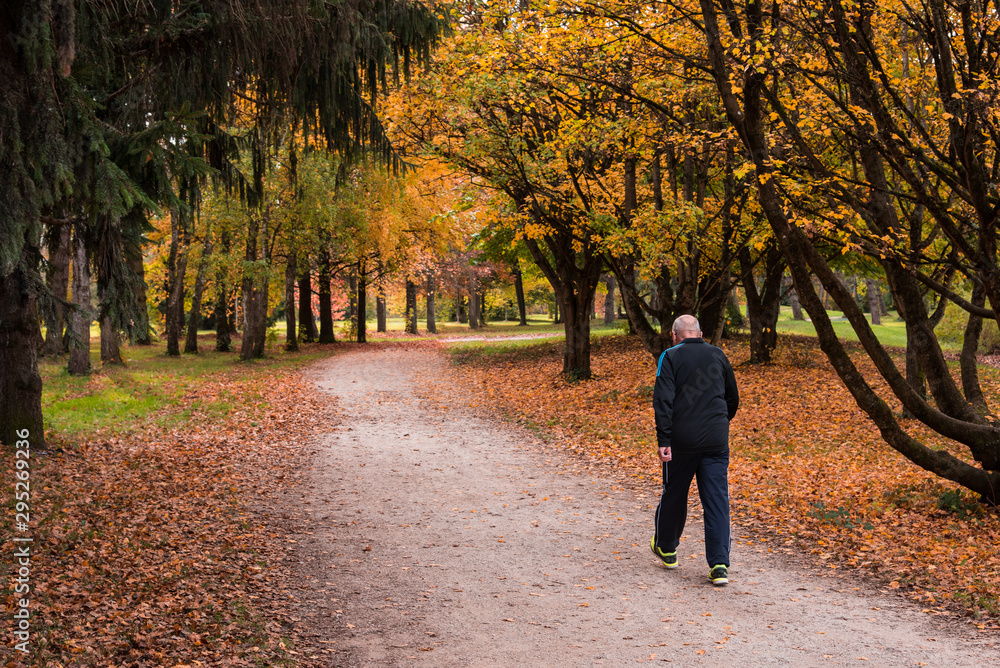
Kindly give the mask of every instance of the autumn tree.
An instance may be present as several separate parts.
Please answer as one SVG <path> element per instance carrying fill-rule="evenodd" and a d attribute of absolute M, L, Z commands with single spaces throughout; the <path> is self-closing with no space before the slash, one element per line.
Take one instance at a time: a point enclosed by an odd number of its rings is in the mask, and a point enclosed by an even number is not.
<path fill-rule="evenodd" d="M 525 68 L 523 59 L 538 50 L 533 43 L 540 35 L 523 29 L 530 23 L 518 8 L 500 7 L 498 15 L 472 25 L 451 43 L 432 73 L 405 92 L 406 100 L 401 104 L 396 133 L 464 171 L 482 187 L 498 192 L 496 213 L 513 228 L 552 285 L 565 316 L 564 374 L 579 378 L 590 377 L 589 312 L 605 261 L 589 223 L 592 214 L 579 188 L 584 172 L 601 161 L 598 146 L 566 146 L 566 134 L 585 125 L 593 100 L 584 83 L 569 83 L 536 68 Z"/>
<path fill-rule="evenodd" d="M 439 77 L 412 99 L 430 99 L 426 106 L 412 103 L 406 113 L 408 138 L 450 160 L 481 183 L 508 196 L 495 205 L 495 219 L 510 227 L 554 286 L 558 318 L 567 328 L 567 359 L 580 354 L 584 316 L 589 318 L 595 287 L 605 261 L 621 286 L 628 318 L 649 352 L 657 357 L 670 341 L 660 330 L 681 313 L 698 313 L 712 341 L 720 336 L 739 249 L 751 239 L 760 241 L 762 217 L 752 205 L 748 179 L 721 108 L 711 103 L 711 80 L 688 61 L 665 60 L 664 53 L 673 54 L 677 43 L 697 48 L 701 35 L 658 7 L 559 6 L 521 2 L 495 6 L 448 45 Z M 754 345 L 754 357 L 766 362 L 768 348 Z"/>
<path fill-rule="evenodd" d="M 877 425 L 887 443 L 918 465 L 980 493 L 986 501 L 997 502 L 1000 485 L 1000 434 L 979 398 L 975 377 L 962 375 L 966 386 L 960 389 L 949 369 L 936 336 L 922 286 L 943 294 L 976 317 L 994 317 L 992 289 L 997 195 L 988 186 L 1000 161 L 995 159 L 996 117 L 989 62 L 997 49 L 995 12 L 973 2 L 954 12 L 941 3 L 919 6 L 827 3 L 811 6 L 748 3 L 741 7 L 701 0 L 697 13 L 708 49 L 708 63 L 729 120 L 753 165 L 758 202 L 788 262 L 799 298 L 817 329 L 821 346 L 859 405 Z M 818 239 L 868 254 L 880 264 L 927 383 L 930 398 L 922 397 L 878 339 L 849 291 L 817 248 Z M 908 413 L 939 433 L 967 447 L 976 464 L 924 444 L 911 435 L 857 367 L 835 333 L 812 281 L 814 276 L 844 312 L 882 379 Z M 977 288 L 973 300 L 967 300 L 929 273 L 943 262 L 950 263 Z M 970 317 L 970 344 L 964 349 L 965 367 L 975 364 L 975 321 Z"/>
<path fill-rule="evenodd" d="M 592 131 L 604 137 L 618 168 L 591 172 L 605 200 L 595 217 L 632 328 L 655 357 L 670 344 L 668 329 L 675 316 L 685 313 L 698 314 L 708 339 L 717 342 L 723 333 L 726 307 L 733 284 L 752 278 L 762 261 L 767 261 L 767 274 L 781 271 L 784 259 L 761 253 L 770 235 L 753 198 L 746 159 L 735 150 L 737 139 L 728 126 L 703 63 L 705 49 L 701 33 L 688 14 L 666 3 L 653 6 L 631 2 L 584 3 L 545 9 L 545 20 L 572 26 L 576 49 L 550 50 L 571 55 L 547 59 L 562 76 L 612 91 L 609 103 L 595 110 Z M 773 333 L 778 311 L 774 291 L 760 292 L 768 304 L 752 310 L 751 331 Z M 773 344 L 756 335 L 751 338 L 751 359 L 768 362 Z"/>

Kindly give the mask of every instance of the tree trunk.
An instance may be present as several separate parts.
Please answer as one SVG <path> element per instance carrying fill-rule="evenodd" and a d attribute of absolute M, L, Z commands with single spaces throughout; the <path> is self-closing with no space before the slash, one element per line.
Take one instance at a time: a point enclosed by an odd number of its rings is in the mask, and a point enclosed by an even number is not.
<path fill-rule="evenodd" d="M 135 295 L 135 310 L 139 315 L 140 320 L 136 325 L 136 333 L 133 343 L 137 345 L 147 346 L 152 344 L 152 339 L 147 300 L 147 285 L 145 277 L 145 268 L 143 260 L 142 249 L 138 247 L 133 246 L 126 251 L 126 261 L 137 278 L 137 289 Z"/>
<path fill-rule="evenodd" d="M 199 353 L 197 336 L 202 317 L 201 311 L 202 302 L 209 264 L 213 246 L 211 242 L 206 241 L 203 245 L 202 255 L 198 267 L 192 298 L 192 304 L 188 321 L 184 353 Z"/>
<path fill-rule="evenodd" d="M 106 277 L 99 276 L 98 289 L 100 306 L 99 312 L 101 366 L 123 364 L 120 348 L 120 335 L 118 330 L 115 326 L 108 311 L 109 306 L 106 300 L 107 294 L 105 287 Z"/>
<path fill-rule="evenodd" d="M 793 317 L 794 320 L 801 321 L 805 320 L 802 310 L 797 290 L 793 286 L 789 293 L 789 299 Z"/>
<path fill-rule="evenodd" d="M 526 304 L 522 273 L 519 261 L 515 259 L 514 267 L 515 291 L 517 302 L 519 321 L 518 326 L 527 326 L 526 313 Z"/>
<path fill-rule="evenodd" d="M 415 335 L 418 333 L 417 322 L 417 309 L 416 284 L 407 278 L 405 290 L 406 290 L 405 299 L 406 306 L 405 313 L 405 329 L 406 333 Z"/>
<path fill-rule="evenodd" d="M 69 271 L 71 252 L 71 225 L 61 225 L 49 232 L 48 243 L 48 270 L 46 274 L 46 283 L 55 300 L 47 322 L 45 339 L 42 349 L 42 355 L 58 355 L 67 351 L 64 334 L 67 317 L 67 309 L 63 302 L 68 301 Z"/>
<path fill-rule="evenodd" d="M 627 334 L 631 336 L 638 334 L 634 324 L 628 314 L 628 308 L 626 304 L 626 296 L 624 286 L 621 281 L 618 281 L 618 304 L 619 318 L 624 317 L 627 323 Z"/>
<path fill-rule="evenodd" d="M 240 336 L 238 328 L 238 323 L 241 319 L 236 316 L 240 315 L 241 305 L 241 292 L 237 290 L 232 290 L 232 302 L 227 310 L 229 321 L 229 326 L 230 336 L 234 338 Z"/>
<path fill-rule="evenodd" d="M 377 331 L 381 333 L 387 332 L 387 317 L 385 300 L 385 296 L 380 290 L 376 298 Z"/>
<path fill-rule="evenodd" d="M 479 312 L 480 308 L 479 295 L 477 287 L 473 281 L 469 288 L 469 306 L 468 323 L 471 329 L 476 330 L 480 329 L 480 316 Z"/>
<path fill-rule="evenodd" d="M 33 448 L 44 444 L 43 417 L 41 402 L 42 383 L 37 364 L 38 341 L 41 337 L 38 325 L 36 299 L 32 293 L 30 279 L 25 271 L 16 270 L 9 275 L 0 277 L 0 442 L 12 446 L 19 440 L 27 440 Z"/>
<path fill-rule="evenodd" d="M 286 338 L 285 350 L 289 352 L 298 352 L 298 341 L 296 329 L 295 296 L 297 269 L 297 255 L 294 250 L 289 253 L 286 264 L 285 279 L 285 304 Z"/>
<path fill-rule="evenodd" d="M 433 274 L 428 274 L 427 283 L 426 306 L 427 311 L 426 318 L 427 331 L 433 334 L 437 334 L 436 325 L 435 300 L 435 282 Z"/>
<path fill-rule="evenodd" d="M 248 360 L 263 357 L 266 343 L 268 290 L 268 281 L 267 276 L 245 275 L 242 281 L 243 331 L 240 353 L 240 360 Z M 266 214 L 260 217 L 255 214 L 250 216 L 251 221 L 248 230 L 245 259 L 252 267 L 257 261 L 258 236 L 263 240 L 262 257 L 266 262 L 269 258 L 267 243 L 267 219 Z"/>
<path fill-rule="evenodd" d="M 898 306 L 900 315 L 906 320 L 905 324 L 907 341 L 905 352 L 905 375 L 906 381 L 920 399 L 925 401 L 927 397 L 927 389 L 926 376 L 921 365 L 919 347 L 915 344 L 923 335 L 919 328 L 914 324 L 903 309 L 902 302 Z M 913 417 L 912 413 L 904 406 L 902 413 L 906 418 Z"/>
<path fill-rule="evenodd" d="M 73 276 L 72 287 L 74 308 L 71 318 L 73 335 L 68 363 L 68 372 L 73 375 L 82 375 L 90 372 L 90 325 L 92 320 L 91 297 L 90 285 L 91 281 L 90 270 L 85 239 L 78 228 L 73 234 Z"/>
<path fill-rule="evenodd" d="M 879 297 L 875 281 L 866 278 L 865 283 L 872 325 L 881 325 L 881 307 L 879 303 Z"/>
<path fill-rule="evenodd" d="M 780 311 L 781 285 L 785 270 L 785 262 L 778 247 L 771 247 L 765 250 L 761 268 L 764 275 L 763 285 L 758 289 L 751 270 L 753 264 L 748 247 L 743 247 L 739 252 L 740 267 L 744 272 L 742 283 L 746 297 L 748 318 L 750 331 L 750 363 L 759 364 L 771 363 L 773 352 L 777 344 L 776 325 Z"/>
<path fill-rule="evenodd" d="M 707 277 L 703 285 L 699 287 L 701 309 L 697 316 L 703 330 L 703 338 L 713 345 L 718 345 L 723 336 L 725 326 L 726 308 L 731 290 L 731 276 L 724 275 Z"/>
<path fill-rule="evenodd" d="M 616 283 L 612 274 L 606 274 L 604 277 L 606 292 L 604 307 L 604 324 L 609 325 L 613 324 L 616 318 L 615 303 L 614 292 L 615 294 Z"/>
<path fill-rule="evenodd" d="M 90 260 L 97 273 L 96 280 L 98 303 L 96 318 L 99 324 L 100 356 L 102 366 L 123 363 L 120 351 L 120 333 L 133 325 L 132 319 L 125 320 L 122 311 L 129 311 L 133 304 L 128 303 L 134 296 L 134 287 L 127 276 L 122 276 L 122 282 L 118 283 L 113 275 L 114 267 L 119 267 L 124 261 L 124 245 L 115 225 L 121 219 L 108 215 L 101 215 L 96 220 L 97 226 L 90 231 L 95 244 Z"/>
<path fill-rule="evenodd" d="M 960 363 L 961 377 L 964 395 L 980 412 L 986 414 L 988 407 L 981 386 L 978 373 L 977 355 L 982 328 L 983 318 L 970 314 L 964 333 L 963 346 L 960 357 Z M 974 284 L 970 301 L 974 306 L 981 307 L 985 305 L 985 292 L 981 284 Z"/>
<path fill-rule="evenodd" d="M 736 289 L 732 289 L 728 298 L 727 305 L 727 325 L 735 330 L 746 326 L 746 319 L 741 309 L 740 302 Z"/>
<path fill-rule="evenodd" d="M 216 271 L 215 282 L 215 298 L 214 315 L 216 331 L 216 337 L 215 350 L 221 352 L 232 352 L 232 323 L 229 306 L 230 288 L 226 281 L 227 277 L 223 268 L 219 266 Z M 219 237 L 223 255 L 228 255 L 231 247 L 231 241 L 228 233 L 224 232 Z"/>
<path fill-rule="evenodd" d="M 216 295 L 214 315 L 216 330 L 216 343 L 215 350 L 221 352 L 232 352 L 232 344 L 230 322 L 228 304 L 228 289 L 226 285 L 225 287 L 223 274 L 220 270 L 217 274 Z"/>
<path fill-rule="evenodd" d="M 605 266 L 604 257 L 591 243 L 585 243 L 580 249 L 578 239 L 567 231 L 563 231 L 544 237 L 548 252 L 542 250 L 537 240 L 526 238 L 525 243 L 534 261 L 549 282 L 563 311 L 565 337 L 563 374 L 572 380 L 587 379 L 591 378 L 590 347 L 590 312 L 593 307 L 595 293 Z M 550 255 L 556 259 L 555 263 L 549 261 Z"/>
<path fill-rule="evenodd" d="M 487 309 L 485 299 L 485 292 L 481 287 L 478 292 L 478 300 L 477 298 L 479 317 L 479 325 L 483 328 L 487 326 L 487 320 L 486 315 Z"/>
<path fill-rule="evenodd" d="M 699 288 L 701 295 L 702 312 L 708 317 L 702 320 L 703 329 L 707 328 L 711 333 L 707 340 L 713 345 L 718 346 L 725 334 L 728 302 L 733 289 L 732 265 L 734 258 L 732 243 L 735 237 L 736 220 L 740 213 L 734 210 L 736 196 L 735 162 L 735 150 L 731 143 L 726 148 L 724 178 L 724 203 L 721 211 L 722 229 L 720 271 L 707 274 Z M 783 277 L 779 284 L 783 295 L 784 281 Z"/>
<path fill-rule="evenodd" d="M 187 225 L 185 220 L 186 214 L 176 206 L 170 211 L 171 223 L 171 240 L 168 261 L 168 293 L 166 305 L 165 321 L 167 345 L 167 354 L 171 356 L 180 356 L 179 340 L 183 326 L 184 286 L 188 258 L 189 244 Z"/>
<path fill-rule="evenodd" d="M 303 273 L 298 280 L 299 302 L 299 331 L 304 343 L 312 343 L 317 340 L 319 336 L 312 307 L 312 282 L 308 259 L 306 259 Z"/>
<path fill-rule="evenodd" d="M 919 351 L 913 341 L 922 334 L 907 325 L 906 331 L 907 337 L 907 343 L 905 355 L 905 364 L 906 380 L 916 393 L 922 400 L 926 400 L 927 396 L 927 392 L 926 377 L 921 366 Z M 913 417 L 905 408 L 903 413 L 908 417 Z"/>
<path fill-rule="evenodd" d="M 554 295 L 553 318 L 553 324 L 563 324 L 563 319 L 560 307 L 560 300 L 558 294 Z"/>
<path fill-rule="evenodd" d="M 101 361 L 103 365 L 124 364 L 120 352 L 120 336 L 112 324 L 110 316 L 104 315 L 100 321 Z"/>
<path fill-rule="evenodd" d="M 456 289 L 456 301 L 455 320 L 460 324 L 468 323 L 466 304 L 465 300 L 460 289 Z"/>
<path fill-rule="evenodd" d="M 331 271 L 329 252 L 325 248 L 320 255 L 319 290 L 320 328 L 318 343 L 335 343 L 335 338 L 332 312 Z"/>
<path fill-rule="evenodd" d="M 268 290 L 266 280 L 252 277 L 245 277 L 242 284 L 243 304 L 243 331 L 240 352 L 241 360 L 248 360 L 263 357 L 266 341 L 266 313 Z"/>
<path fill-rule="evenodd" d="M 563 300 L 564 329 L 566 338 L 563 372 L 570 380 L 588 379 L 592 376 L 590 360 L 590 304 L 594 293 L 586 294 L 578 293 L 574 296 L 567 295 Z"/>
<path fill-rule="evenodd" d="M 367 282 L 365 274 L 365 267 L 362 265 L 359 269 L 356 282 L 357 288 L 356 302 L 357 304 L 357 325 L 356 327 L 358 343 L 366 343 L 367 315 Z"/>
<path fill-rule="evenodd" d="M 351 320 L 356 317 L 358 310 L 357 298 L 358 290 L 358 279 L 356 270 L 352 270 L 348 278 L 349 298 L 349 303 L 347 315 L 347 319 Z"/>
<path fill-rule="evenodd" d="M 638 297 L 639 292 L 636 279 L 636 274 L 633 262 L 629 260 L 624 262 L 619 262 L 616 274 L 620 291 L 620 298 L 624 305 L 625 313 L 629 326 L 629 334 L 638 336 L 645 349 L 658 359 L 661 352 L 670 347 L 671 343 L 669 330 L 658 331 L 652 324 L 646 314 L 643 304 Z"/>

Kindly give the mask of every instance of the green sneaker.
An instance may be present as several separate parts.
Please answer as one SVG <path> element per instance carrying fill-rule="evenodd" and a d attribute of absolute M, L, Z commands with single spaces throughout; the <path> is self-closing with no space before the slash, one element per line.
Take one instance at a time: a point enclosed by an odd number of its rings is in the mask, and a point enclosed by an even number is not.
<path fill-rule="evenodd" d="M 661 551 L 655 544 L 655 537 L 651 538 L 650 545 L 653 552 L 661 561 L 666 568 L 671 569 L 677 568 L 679 565 L 676 551 L 670 552 L 669 553 Z"/>
<path fill-rule="evenodd" d="M 712 567 L 709 574 L 709 578 L 713 585 L 720 586 L 726 585 L 729 581 L 728 576 L 728 568 L 724 565 L 717 565 Z"/>

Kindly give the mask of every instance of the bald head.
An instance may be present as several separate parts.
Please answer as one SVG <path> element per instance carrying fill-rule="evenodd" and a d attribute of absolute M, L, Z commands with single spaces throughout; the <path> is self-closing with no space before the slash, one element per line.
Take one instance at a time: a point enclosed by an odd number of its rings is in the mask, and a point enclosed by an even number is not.
<path fill-rule="evenodd" d="M 699 338 L 703 335 L 699 322 L 694 316 L 685 314 L 677 317 L 673 323 L 672 330 L 674 336 L 676 340 L 682 340 L 686 338 Z"/>

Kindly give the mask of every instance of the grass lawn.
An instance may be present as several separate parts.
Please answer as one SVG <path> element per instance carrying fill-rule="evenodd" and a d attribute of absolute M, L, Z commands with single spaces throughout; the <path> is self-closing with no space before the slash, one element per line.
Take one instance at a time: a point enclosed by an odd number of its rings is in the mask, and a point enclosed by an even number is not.
<path fill-rule="evenodd" d="M 329 353 L 318 350 L 286 355 L 279 344 L 269 347 L 267 358 L 240 363 L 237 352 L 223 353 L 213 351 L 214 340 L 200 342 L 202 353 L 168 357 L 163 342 L 148 346 L 122 346 L 121 350 L 125 365 L 113 365 L 101 368 L 99 334 L 91 339 L 91 360 L 93 372 L 86 376 L 71 376 L 66 369 L 66 356 L 39 358 L 39 368 L 43 383 L 42 401 L 46 430 L 50 438 L 85 440 L 100 431 L 106 434 L 120 434 L 150 426 L 175 427 L 197 413 L 200 419 L 220 419 L 229 414 L 238 398 L 224 392 L 190 401 L 184 400 L 206 383 L 219 380 L 238 367 L 252 371 L 302 366 Z"/>
<path fill-rule="evenodd" d="M 905 348 L 906 344 L 905 324 L 897 315 L 895 311 L 891 311 L 881 318 L 882 325 L 872 325 L 872 329 L 882 345 Z M 791 307 L 781 307 L 777 328 L 779 333 L 798 334 L 816 336 L 816 331 L 812 322 L 807 320 L 796 321 L 792 317 Z M 828 314 L 839 338 L 857 342 L 858 337 L 842 312 L 830 310 Z M 942 345 L 946 350 L 960 350 L 960 345 L 945 341 L 941 341 Z M 870 323 L 870 314 L 868 318 Z"/>

